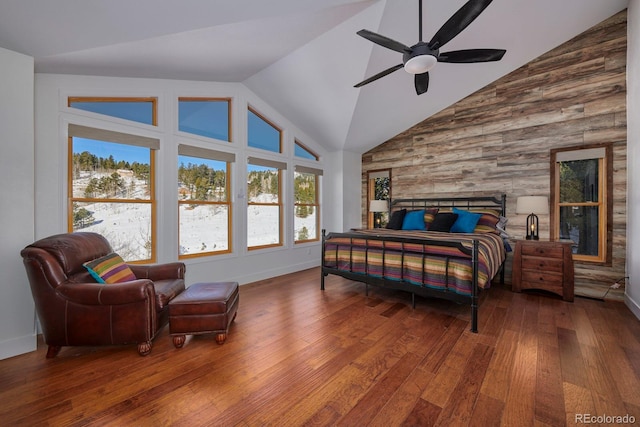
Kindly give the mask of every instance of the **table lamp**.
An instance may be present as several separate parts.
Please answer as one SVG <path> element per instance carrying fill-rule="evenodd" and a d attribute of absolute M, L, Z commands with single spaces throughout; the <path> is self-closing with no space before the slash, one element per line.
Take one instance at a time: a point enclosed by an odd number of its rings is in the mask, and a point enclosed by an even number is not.
<path fill-rule="evenodd" d="M 539 227 L 538 214 L 543 215 L 549 215 L 549 209 L 548 198 L 545 196 L 522 196 L 517 198 L 516 207 L 516 214 L 528 214 L 526 226 L 527 228 L 526 240 L 539 240 L 539 232 L 538 234 Z"/>

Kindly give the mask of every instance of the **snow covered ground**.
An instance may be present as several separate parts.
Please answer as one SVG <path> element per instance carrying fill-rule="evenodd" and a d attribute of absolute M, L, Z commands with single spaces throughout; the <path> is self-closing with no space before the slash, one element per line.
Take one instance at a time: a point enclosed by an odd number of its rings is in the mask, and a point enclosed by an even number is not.
<path fill-rule="evenodd" d="M 86 227 L 76 229 L 75 231 L 91 231 L 99 233 L 107 238 L 115 251 L 126 260 L 150 259 L 151 221 L 151 205 L 142 203 L 77 203 L 78 208 L 83 207 L 92 213 L 94 222 Z M 207 252 L 228 250 L 228 213 L 225 206 L 197 205 L 193 207 L 181 204 L 179 212 L 180 217 L 179 234 L 179 251 L 180 255 Z M 247 208 L 248 225 L 246 229 L 248 246 L 258 246 L 278 243 L 278 232 L 277 227 L 279 214 L 277 207 L 252 205 Z M 306 227 L 311 238 L 317 235 L 315 215 L 310 215 L 306 218 L 296 218 L 294 236 L 299 236 L 302 228 Z M 88 175 L 74 181 L 74 196 L 81 196 L 89 181 Z M 133 180 L 136 195 L 142 196 L 145 190 L 144 183 L 123 175 L 128 189 Z M 234 212 L 239 207 L 233 206 Z M 239 222 L 234 220 L 234 225 Z"/>

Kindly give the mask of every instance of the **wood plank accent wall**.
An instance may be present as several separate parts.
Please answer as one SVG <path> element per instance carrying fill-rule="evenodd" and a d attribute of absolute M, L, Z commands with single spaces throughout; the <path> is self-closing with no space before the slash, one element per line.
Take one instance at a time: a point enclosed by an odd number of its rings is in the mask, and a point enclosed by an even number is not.
<path fill-rule="evenodd" d="M 625 276 L 626 212 L 626 75 L 627 17 L 626 9 L 462 100 L 367 152 L 362 155 L 363 185 L 363 211 L 366 215 L 366 177 L 369 170 L 392 168 L 392 194 L 396 197 L 418 197 L 457 194 L 461 196 L 507 194 L 508 232 L 515 237 L 524 237 L 526 216 L 514 215 L 516 198 L 525 195 L 550 195 L 550 149 L 601 143 L 613 143 L 614 158 L 613 185 L 613 253 L 611 266 L 593 265 L 576 263 L 576 295 L 602 297 L 611 284 Z M 540 216 L 541 237 L 549 237 L 549 216 Z M 623 293 L 611 290 L 607 297 L 619 298 Z M 510 280 L 510 257 L 506 277 Z"/>

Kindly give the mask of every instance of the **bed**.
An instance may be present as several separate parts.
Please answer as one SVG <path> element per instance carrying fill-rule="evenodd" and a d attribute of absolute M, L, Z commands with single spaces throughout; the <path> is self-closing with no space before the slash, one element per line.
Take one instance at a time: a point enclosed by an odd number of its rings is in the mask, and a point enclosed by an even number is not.
<path fill-rule="evenodd" d="M 472 197 L 397 199 L 391 202 L 389 228 L 363 229 L 354 229 L 348 232 L 322 232 L 321 290 L 325 290 L 325 277 L 329 274 L 339 275 L 348 279 L 365 283 L 365 294 L 371 285 L 411 292 L 413 308 L 415 306 L 415 295 L 440 298 L 471 306 L 471 332 L 478 332 L 478 299 L 480 290 L 489 288 L 492 280 L 500 273 L 500 281 L 504 284 L 504 263 L 508 247 L 505 230 L 505 220 L 506 194 L 498 197 Z"/>

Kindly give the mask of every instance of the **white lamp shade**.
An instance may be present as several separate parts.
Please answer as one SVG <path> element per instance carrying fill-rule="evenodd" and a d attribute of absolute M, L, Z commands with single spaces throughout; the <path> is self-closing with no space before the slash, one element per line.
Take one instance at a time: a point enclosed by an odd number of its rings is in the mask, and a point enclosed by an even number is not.
<path fill-rule="evenodd" d="M 536 214 L 545 215 L 549 214 L 549 207 L 548 198 L 545 196 L 523 196 L 517 198 L 516 207 L 516 214 Z"/>
<path fill-rule="evenodd" d="M 372 212 L 387 212 L 388 210 L 388 205 L 386 200 L 371 200 L 370 202 L 369 211 Z"/>
<path fill-rule="evenodd" d="M 421 74 L 426 72 L 432 69 L 437 62 L 437 58 L 432 55 L 417 55 L 407 61 L 404 65 L 405 71 L 411 74 Z"/>

